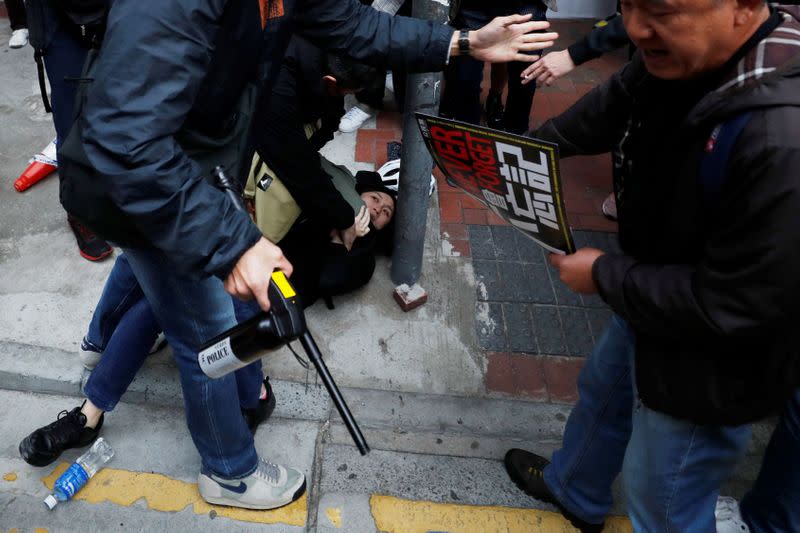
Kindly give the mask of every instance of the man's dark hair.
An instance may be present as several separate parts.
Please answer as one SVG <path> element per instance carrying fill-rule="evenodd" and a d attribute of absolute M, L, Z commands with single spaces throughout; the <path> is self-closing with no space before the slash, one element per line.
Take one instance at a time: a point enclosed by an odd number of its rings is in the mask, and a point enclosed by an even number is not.
<path fill-rule="evenodd" d="M 383 81 L 380 78 L 383 72 L 374 67 L 357 62 L 346 56 L 335 54 L 327 54 L 324 75 L 330 75 L 336 79 L 338 88 L 342 89 L 351 90 L 376 86 Z"/>

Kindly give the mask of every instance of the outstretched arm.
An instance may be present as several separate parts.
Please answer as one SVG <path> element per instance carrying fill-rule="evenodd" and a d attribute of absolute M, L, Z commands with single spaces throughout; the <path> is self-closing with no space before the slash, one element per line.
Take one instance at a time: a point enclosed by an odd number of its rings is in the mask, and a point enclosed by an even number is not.
<path fill-rule="evenodd" d="M 380 67 L 390 67 L 412 72 L 428 72 L 442 70 L 451 55 L 458 55 L 458 34 L 451 26 L 405 17 L 394 17 L 378 11 L 355 0 L 304 0 L 299 3 L 296 16 L 299 33 L 322 48 L 346 53 L 357 60 Z M 513 15 L 495 19 L 484 27 L 470 33 L 470 54 L 477 59 L 490 62 L 531 61 L 537 57 L 523 53 L 550 47 L 557 33 L 529 33 L 549 27 L 547 22 L 529 20 L 530 16 Z"/>

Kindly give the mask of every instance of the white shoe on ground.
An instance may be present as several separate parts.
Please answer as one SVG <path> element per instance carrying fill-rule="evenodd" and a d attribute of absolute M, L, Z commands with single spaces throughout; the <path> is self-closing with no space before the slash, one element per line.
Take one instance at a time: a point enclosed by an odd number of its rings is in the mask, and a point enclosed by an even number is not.
<path fill-rule="evenodd" d="M 205 470 L 200 473 L 198 480 L 198 487 L 201 495 L 207 503 L 252 509 L 272 509 L 284 506 L 300 498 L 305 491 L 305 477 L 303 473 L 295 469 L 277 465 L 263 459 L 259 459 L 258 466 L 252 474 L 243 478 L 231 480 L 220 478 Z"/>
<path fill-rule="evenodd" d="M 360 104 L 354 106 L 343 115 L 339 124 L 339 131 L 346 133 L 353 132 L 357 130 L 370 118 L 375 115 L 375 111 L 371 107 Z"/>
<path fill-rule="evenodd" d="M 617 220 L 617 210 L 615 194 L 611 192 L 604 200 L 601 207 L 602 212 L 604 216 L 611 220 Z"/>
<path fill-rule="evenodd" d="M 716 526 L 717 533 L 749 533 L 749 528 L 742 518 L 738 503 L 734 498 L 720 496 L 717 501 L 715 510 Z"/>
<path fill-rule="evenodd" d="M 13 31 L 9 40 L 9 47 L 13 49 L 21 48 L 28 44 L 29 30 L 25 28 Z"/>

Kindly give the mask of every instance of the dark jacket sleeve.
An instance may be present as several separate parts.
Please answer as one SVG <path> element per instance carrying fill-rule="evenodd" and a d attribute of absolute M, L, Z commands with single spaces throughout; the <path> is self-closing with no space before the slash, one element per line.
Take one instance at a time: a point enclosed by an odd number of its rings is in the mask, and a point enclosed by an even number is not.
<path fill-rule="evenodd" d="M 453 29 L 447 25 L 398 16 L 392 16 L 378 11 L 355 0 L 299 0 L 296 18 L 299 33 L 325 50 L 344 52 L 357 60 L 379 67 L 390 67 L 409 72 L 440 71 L 446 66 Z"/>
<path fill-rule="evenodd" d="M 599 57 L 606 53 L 628 45 L 630 41 L 624 26 L 622 16 L 618 15 L 608 21 L 606 25 L 594 28 L 592 31 L 568 47 L 569 54 L 576 66 L 580 65 L 586 62 Z"/>
<path fill-rule="evenodd" d="M 563 113 L 547 121 L 539 128 L 528 133 L 531 137 L 557 143 L 559 147 L 559 155 L 563 157 L 606 153 L 614 149 L 624 133 L 631 110 L 632 99 L 631 91 L 642 78 L 646 74 L 640 62 L 631 62 L 616 73 L 604 83 L 594 88 Z"/>
<path fill-rule="evenodd" d="M 679 335 L 685 332 L 733 337 L 765 335 L 795 315 L 800 291 L 797 274 L 800 264 L 800 227 L 797 223 L 797 215 L 800 211 L 800 187 L 796 178 L 800 164 L 800 146 L 793 124 L 800 123 L 800 108 L 778 108 L 754 114 L 734 147 L 720 195 L 717 212 L 711 215 L 704 255 L 697 265 L 658 265 L 641 263 L 628 256 L 606 255 L 597 260 L 593 269 L 594 279 L 604 300 L 639 331 L 665 336 Z"/>
<path fill-rule="evenodd" d="M 208 66 L 225 0 L 175 0 L 167 2 L 114 2 L 109 15 L 108 27 L 84 114 L 86 124 L 82 140 L 91 163 L 107 182 L 111 199 L 151 241 L 154 246 L 166 252 L 182 270 L 225 278 L 241 255 L 260 238 L 260 232 L 245 213 L 237 211 L 230 199 L 204 179 L 197 164 L 187 156 L 176 141 L 175 135 L 185 120 Z"/>
<path fill-rule="evenodd" d="M 302 122 L 301 103 L 298 97 L 298 83 L 320 83 L 320 80 L 310 80 L 299 78 L 296 69 L 285 61 L 282 65 L 267 105 L 259 151 L 296 200 L 303 212 L 325 221 L 329 226 L 338 229 L 345 229 L 353 225 L 354 221 L 353 209 L 334 186 L 330 176 L 321 168 L 318 150 L 306 136 Z"/>

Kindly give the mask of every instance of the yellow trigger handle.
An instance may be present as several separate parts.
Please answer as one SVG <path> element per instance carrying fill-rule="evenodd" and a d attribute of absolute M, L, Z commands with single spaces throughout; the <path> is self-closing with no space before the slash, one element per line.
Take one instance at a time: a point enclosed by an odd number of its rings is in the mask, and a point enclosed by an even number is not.
<path fill-rule="evenodd" d="M 271 277 L 277 287 L 281 293 L 285 298 L 291 298 L 296 296 L 296 292 L 282 271 L 277 270 L 272 273 Z"/>

